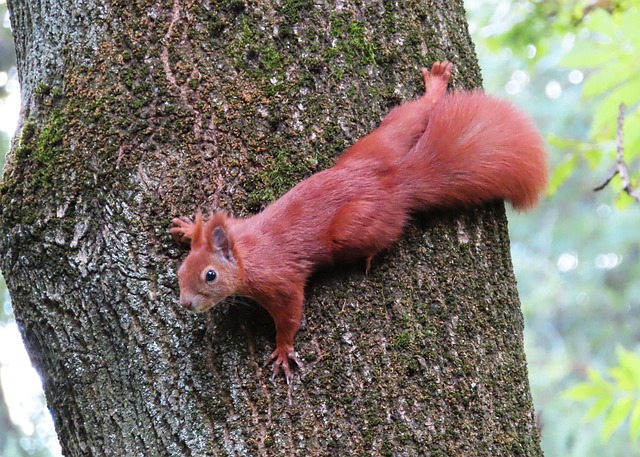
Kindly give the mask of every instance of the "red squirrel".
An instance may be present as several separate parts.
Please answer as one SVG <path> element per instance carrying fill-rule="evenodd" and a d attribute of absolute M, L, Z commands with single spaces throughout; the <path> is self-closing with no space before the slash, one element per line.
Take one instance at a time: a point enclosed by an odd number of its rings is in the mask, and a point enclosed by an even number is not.
<path fill-rule="evenodd" d="M 291 362 L 303 366 L 294 350 L 294 337 L 300 326 L 306 280 L 317 267 L 339 260 L 366 259 L 368 269 L 373 256 L 392 245 L 401 235 L 411 213 L 432 208 L 464 207 L 495 199 L 507 199 L 515 209 L 527 209 L 535 204 L 547 181 L 544 144 L 532 122 L 511 104 L 477 91 L 445 92 L 453 65 L 446 61 L 433 63 L 432 70 L 422 69 L 426 90 L 423 96 L 393 109 L 373 132 L 360 139 L 339 158 L 334 166 L 305 179 L 259 213 L 246 218 L 233 218 L 222 212 L 213 213 L 206 221 L 198 211 L 194 222 L 187 218 L 173 218 L 171 232 L 177 242 L 190 243 L 191 249 L 178 271 L 181 305 L 189 311 L 204 312 L 231 295 L 250 297 L 265 308 L 276 322 L 276 346 L 267 363 L 274 362 L 273 377 L 283 371 L 288 383 L 292 377 Z"/>

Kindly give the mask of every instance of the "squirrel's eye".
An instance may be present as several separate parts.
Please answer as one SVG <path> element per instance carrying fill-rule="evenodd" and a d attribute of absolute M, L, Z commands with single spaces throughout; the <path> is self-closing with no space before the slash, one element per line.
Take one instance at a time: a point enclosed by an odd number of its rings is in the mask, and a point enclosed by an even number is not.
<path fill-rule="evenodd" d="M 212 269 L 211 269 L 207 271 L 205 277 L 206 282 L 212 282 L 216 279 L 217 275 L 216 271 Z"/>

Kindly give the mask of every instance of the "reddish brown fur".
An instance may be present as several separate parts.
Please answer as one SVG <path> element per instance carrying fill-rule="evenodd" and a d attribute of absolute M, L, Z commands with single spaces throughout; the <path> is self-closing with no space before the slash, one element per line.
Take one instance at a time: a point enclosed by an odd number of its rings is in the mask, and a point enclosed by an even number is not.
<path fill-rule="evenodd" d="M 479 91 L 445 94 L 452 64 L 435 62 L 431 73 L 423 71 L 427 90 L 424 96 L 394 109 L 373 132 L 355 143 L 330 169 L 318 173 L 300 183 L 260 213 L 245 219 L 228 217 L 225 213 L 213 214 L 206 223 L 198 213 L 195 224 L 186 219 L 175 219 L 172 232 L 178 241 L 191 241 L 191 251 L 179 271 L 181 303 L 193 311 L 204 311 L 230 294 L 250 297 L 266 308 L 274 319 L 277 331 L 276 348 L 271 357 L 276 375 L 281 367 L 289 381 L 291 359 L 300 365 L 293 349 L 293 340 L 300 324 L 306 279 L 316 267 L 338 260 L 368 259 L 387 248 L 400 237 L 410 213 L 436 207 L 467 206 L 494 199 L 508 199 L 516 209 L 524 209 L 534 205 L 546 184 L 546 169 L 543 143 L 531 122 L 509 103 L 490 97 Z M 212 268 L 218 273 L 215 281 L 206 283 L 206 274 Z"/>

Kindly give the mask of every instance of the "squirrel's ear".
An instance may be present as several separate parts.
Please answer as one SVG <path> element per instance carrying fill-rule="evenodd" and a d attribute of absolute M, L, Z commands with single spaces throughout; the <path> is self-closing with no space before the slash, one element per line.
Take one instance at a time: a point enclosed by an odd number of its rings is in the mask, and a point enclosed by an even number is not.
<path fill-rule="evenodd" d="M 235 262 L 231 243 L 223 226 L 216 226 L 213 230 L 212 237 L 213 235 L 213 245 L 216 251 L 218 251 L 226 260 L 231 262 Z"/>

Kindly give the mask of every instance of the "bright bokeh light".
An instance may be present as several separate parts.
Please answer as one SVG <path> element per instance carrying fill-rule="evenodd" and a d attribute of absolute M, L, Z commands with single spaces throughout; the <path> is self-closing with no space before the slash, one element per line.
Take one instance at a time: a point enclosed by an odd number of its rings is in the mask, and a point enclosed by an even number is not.
<path fill-rule="evenodd" d="M 16 129 L 20 107 L 20 95 L 18 79 L 14 68 L 9 73 L 5 72 L 0 72 L 0 87 L 4 87 L 8 95 L 5 97 L 0 99 L 0 131 L 6 132 L 9 136 L 13 135 Z"/>
<path fill-rule="evenodd" d="M 8 12 L 7 13 L 2 20 L 2 26 L 5 28 L 10 28 L 10 20 Z M 4 4 L 5 2 L 4 0 L 0 0 L 0 4 Z"/>
<path fill-rule="evenodd" d="M 32 366 L 24 346 L 17 326 L 15 322 L 10 322 L 0 326 L 0 345 L 3 349 L 0 353 L 0 380 L 11 420 L 22 432 L 28 439 L 21 440 L 21 446 L 28 452 L 34 452 L 34 440 L 41 442 L 50 449 L 52 455 L 62 455 L 56 436 L 52 419 L 41 400 L 41 381 L 37 373 Z"/>
<path fill-rule="evenodd" d="M 596 257 L 595 262 L 596 268 L 605 270 L 609 270 L 614 268 L 619 265 L 622 261 L 622 257 L 616 253 L 603 253 L 605 254 L 600 254 Z"/>
<path fill-rule="evenodd" d="M 548 98 L 553 99 L 558 99 L 562 94 L 562 87 L 557 81 L 553 80 L 547 84 L 545 88 L 545 92 Z"/>
<path fill-rule="evenodd" d="M 34 432 L 34 426 L 31 417 L 40 413 L 42 407 L 39 400 L 38 391 L 41 387 L 41 380 L 31 365 L 27 354 L 23 347 L 17 325 L 13 322 L 0 326 L 0 347 L 10 349 L 0 352 L 0 379 L 3 389 L 6 393 L 6 400 L 12 421 L 22 429 L 25 434 L 30 435 Z"/>
<path fill-rule="evenodd" d="M 582 71 L 578 70 L 573 70 L 569 73 L 568 78 L 569 82 L 573 84 L 579 84 L 583 81 L 584 77 Z"/>
<path fill-rule="evenodd" d="M 528 84 L 530 80 L 529 74 L 525 71 L 521 70 L 517 70 L 512 74 L 510 79 L 505 86 L 505 91 L 510 95 L 514 95 L 522 91 Z"/>
<path fill-rule="evenodd" d="M 19 107 L 20 109 L 20 99 L 19 94 L 10 94 L 8 97 L 0 101 L 0 113 L 2 113 L 0 117 L 0 130 L 7 133 L 9 136 L 13 136 L 17 126 Z"/>
<path fill-rule="evenodd" d="M 605 204 L 600 204 L 597 209 L 596 212 L 599 217 L 604 218 L 608 217 L 610 216 L 612 211 L 610 206 L 609 206 Z"/>
<path fill-rule="evenodd" d="M 590 300 L 590 295 L 584 292 L 579 292 L 576 297 L 575 303 L 579 305 L 583 306 L 588 304 Z"/>
<path fill-rule="evenodd" d="M 531 44 L 527 45 L 527 56 L 529 59 L 533 59 L 537 54 L 537 50 L 536 46 L 535 46 Z"/>
<path fill-rule="evenodd" d="M 560 255 L 557 262 L 557 266 L 558 270 L 562 272 L 566 272 L 576 268 L 578 265 L 578 257 L 577 253 L 573 252 L 565 252 Z"/>

